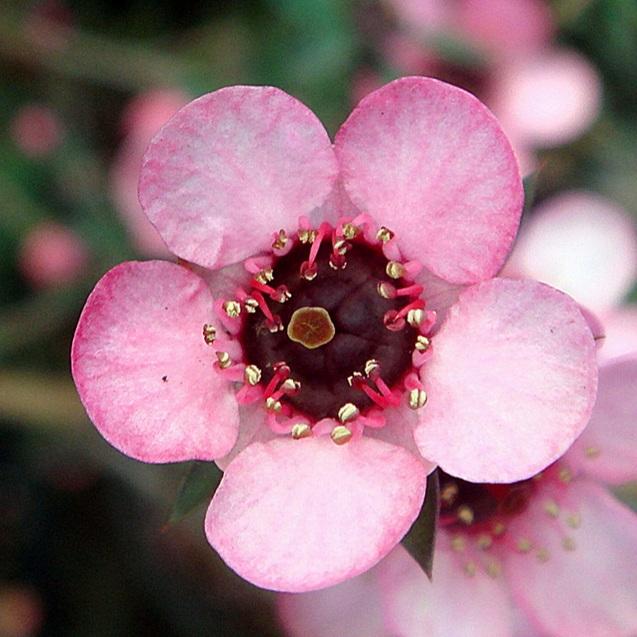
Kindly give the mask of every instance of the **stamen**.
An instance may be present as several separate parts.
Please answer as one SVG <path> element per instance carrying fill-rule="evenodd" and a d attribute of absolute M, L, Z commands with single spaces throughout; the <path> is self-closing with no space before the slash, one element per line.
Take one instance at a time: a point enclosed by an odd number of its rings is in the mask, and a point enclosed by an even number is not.
<path fill-rule="evenodd" d="M 318 232 L 315 235 L 311 246 L 308 261 L 304 262 L 301 267 L 301 273 L 304 278 L 311 280 L 316 276 L 317 271 L 315 262 L 322 242 L 327 233 L 331 231 L 331 226 L 325 222 L 320 225 Z M 308 274 L 313 275 L 310 279 L 308 279 Z"/>
<path fill-rule="evenodd" d="M 276 413 L 280 413 L 282 410 L 282 405 L 280 401 L 275 399 L 271 396 L 266 398 L 266 408 L 270 411 Z"/>
<path fill-rule="evenodd" d="M 550 557 L 550 553 L 549 552 L 546 548 L 543 547 L 537 550 L 536 556 L 538 560 L 539 561 L 543 563 L 547 562 L 548 561 Z"/>
<path fill-rule="evenodd" d="M 530 552 L 533 547 L 531 541 L 527 538 L 522 537 L 517 540 L 516 546 L 516 550 L 521 553 L 526 553 Z"/>
<path fill-rule="evenodd" d="M 419 296 L 423 292 L 424 288 L 420 285 L 416 284 L 402 288 L 396 289 L 396 296 Z"/>
<path fill-rule="evenodd" d="M 284 363 L 280 363 L 274 366 L 275 370 L 275 373 L 264 390 L 264 395 L 266 398 L 272 396 L 275 392 L 280 384 L 288 378 L 291 372 L 290 368 Z"/>
<path fill-rule="evenodd" d="M 256 279 L 251 282 L 253 288 L 269 295 L 272 300 L 281 303 L 285 302 L 291 298 L 291 294 L 285 285 L 281 285 L 276 288 L 259 282 Z"/>
<path fill-rule="evenodd" d="M 456 552 L 462 552 L 465 550 L 466 546 L 465 538 L 460 535 L 455 535 L 451 541 L 451 545 L 452 549 Z"/>
<path fill-rule="evenodd" d="M 544 505 L 544 511 L 550 516 L 554 518 L 559 517 L 560 509 L 557 503 L 553 500 L 547 500 Z"/>
<path fill-rule="evenodd" d="M 401 278 L 405 275 L 405 270 L 403 264 L 397 261 L 388 261 L 386 268 L 386 274 L 391 278 L 396 280 Z"/>
<path fill-rule="evenodd" d="M 334 428 L 330 434 L 330 436 L 334 443 L 338 445 L 342 445 L 346 443 L 351 439 L 353 435 L 350 429 L 343 425 L 339 425 Z"/>
<path fill-rule="evenodd" d="M 457 518 L 466 525 L 471 525 L 474 520 L 474 512 L 468 505 L 462 505 L 457 509 L 456 514 Z"/>
<path fill-rule="evenodd" d="M 471 577 L 475 576 L 477 572 L 477 566 L 475 562 L 474 561 L 470 561 L 465 564 L 464 569 L 466 574 Z"/>
<path fill-rule="evenodd" d="M 410 408 L 413 410 L 419 409 L 425 406 L 427 402 L 427 396 L 426 392 L 422 389 L 416 388 L 417 389 L 412 389 L 409 393 L 408 403 Z"/>
<path fill-rule="evenodd" d="M 247 296 L 244 301 L 244 307 L 246 311 L 251 314 L 255 313 L 259 306 L 258 302 L 252 297 Z"/>
<path fill-rule="evenodd" d="M 441 491 L 441 498 L 444 503 L 450 506 L 456 498 L 459 492 L 457 484 L 453 483 L 449 483 L 444 486 Z"/>
<path fill-rule="evenodd" d="M 298 394 L 301 388 L 301 383 L 298 381 L 291 378 L 286 378 L 288 379 L 284 380 L 279 389 L 284 394 L 290 396 Z"/>
<path fill-rule="evenodd" d="M 418 335 L 416 339 L 415 348 L 417 351 L 422 352 L 426 351 L 430 345 L 430 339 L 423 335 Z"/>
<path fill-rule="evenodd" d="M 218 366 L 222 369 L 226 369 L 232 365 L 232 361 L 228 352 L 222 351 L 220 352 L 216 352 L 217 362 Z"/>
<path fill-rule="evenodd" d="M 399 311 L 397 316 L 401 319 L 408 315 L 409 311 L 412 309 L 424 309 L 424 302 L 420 299 L 416 299 L 411 303 L 404 307 Z"/>
<path fill-rule="evenodd" d="M 274 277 L 274 273 L 272 268 L 267 268 L 269 269 L 264 269 L 256 273 L 253 279 L 262 284 L 266 284 L 272 281 Z"/>
<path fill-rule="evenodd" d="M 601 451 L 598 447 L 592 446 L 588 446 L 585 450 L 585 454 L 588 458 L 592 459 L 596 458 L 600 455 Z"/>
<path fill-rule="evenodd" d="M 381 241 L 382 243 L 386 243 L 395 237 L 393 232 L 387 228 L 383 226 L 381 226 L 378 231 L 376 235 L 377 240 Z"/>
<path fill-rule="evenodd" d="M 249 385 L 254 386 L 258 384 L 261 380 L 262 376 L 262 370 L 257 366 L 252 364 L 245 367 L 244 376 L 245 380 Z"/>
<path fill-rule="evenodd" d="M 485 533 L 480 535 L 477 540 L 477 546 L 482 550 L 487 550 L 491 547 L 493 543 L 493 539 L 491 535 Z"/>
<path fill-rule="evenodd" d="M 581 525 L 581 516 L 579 513 L 575 513 L 568 516 L 567 515 L 566 521 L 569 527 L 576 529 L 580 527 Z"/>
<path fill-rule="evenodd" d="M 501 536 L 505 533 L 506 529 L 506 525 L 502 522 L 496 522 L 492 527 L 492 533 L 497 537 Z"/>
<path fill-rule="evenodd" d="M 357 417 L 360 413 L 358 408 L 352 403 L 345 403 L 338 411 L 338 420 L 342 423 L 352 420 Z"/>
<path fill-rule="evenodd" d="M 501 566 L 497 562 L 493 561 L 489 561 L 486 568 L 487 573 L 491 578 L 496 579 L 501 573 Z"/>
<path fill-rule="evenodd" d="M 214 326 L 207 323 L 203 325 L 203 336 L 205 343 L 209 345 L 214 343 L 216 339 L 216 330 Z"/>
<path fill-rule="evenodd" d="M 239 302 L 235 300 L 231 300 L 223 302 L 223 309 L 226 314 L 229 318 L 236 318 L 240 315 L 241 311 L 241 306 Z"/>
<path fill-rule="evenodd" d="M 412 327 L 416 328 L 420 326 L 424 320 L 425 314 L 423 308 L 416 308 L 408 311 L 407 316 L 407 323 Z"/>
<path fill-rule="evenodd" d="M 563 549 L 569 551 L 573 551 L 576 549 L 576 545 L 575 541 L 572 537 L 568 536 L 567 536 L 562 539 L 562 545 Z"/>
<path fill-rule="evenodd" d="M 284 229 L 280 229 L 277 234 L 272 244 L 273 250 L 283 250 L 286 246 L 288 242 L 288 237 L 286 232 Z"/>
<path fill-rule="evenodd" d="M 308 437 L 312 435 L 312 431 L 310 426 L 306 423 L 297 423 L 292 426 L 291 434 L 293 439 L 300 439 Z"/>
<path fill-rule="evenodd" d="M 351 223 L 345 223 L 342 227 L 342 235 L 346 240 L 352 240 L 358 235 L 360 231 L 359 227 Z"/>
<path fill-rule="evenodd" d="M 562 467 L 564 468 L 561 468 L 558 475 L 561 482 L 568 483 L 572 480 L 573 475 L 570 469 L 566 467 Z"/>
<path fill-rule="evenodd" d="M 395 287 L 390 282 L 382 281 L 377 284 L 377 291 L 379 295 L 383 298 L 388 299 L 392 299 L 396 297 L 397 292 Z"/>

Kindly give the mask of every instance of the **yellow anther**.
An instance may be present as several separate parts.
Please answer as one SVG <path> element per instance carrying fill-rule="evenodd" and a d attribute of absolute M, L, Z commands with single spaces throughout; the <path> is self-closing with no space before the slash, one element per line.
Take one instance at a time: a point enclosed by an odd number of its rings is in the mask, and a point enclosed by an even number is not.
<path fill-rule="evenodd" d="M 601 452 L 599 448 L 594 446 L 588 446 L 585 450 L 585 456 L 591 459 L 597 458 L 600 454 Z"/>
<path fill-rule="evenodd" d="M 379 362 L 375 359 L 369 359 L 365 364 L 364 370 L 364 374 L 368 377 L 370 377 L 380 370 L 380 366 Z"/>
<path fill-rule="evenodd" d="M 273 269 L 269 268 L 259 271 L 255 276 L 255 280 L 264 285 L 272 281 L 274 277 Z"/>
<path fill-rule="evenodd" d="M 444 503 L 448 505 L 454 501 L 458 494 L 459 490 L 457 484 L 453 483 L 447 483 L 441 490 L 441 498 Z"/>
<path fill-rule="evenodd" d="M 501 573 L 501 567 L 497 562 L 491 561 L 487 563 L 486 571 L 489 576 L 494 579 L 498 577 Z"/>
<path fill-rule="evenodd" d="M 272 244 L 272 248 L 278 250 L 282 250 L 287 245 L 288 239 L 287 233 L 284 229 L 280 229 L 275 239 Z"/>
<path fill-rule="evenodd" d="M 245 382 L 252 386 L 256 385 L 261 381 L 262 373 L 261 369 L 257 366 L 253 364 L 246 366 L 244 373 Z"/>
<path fill-rule="evenodd" d="M 475 562 L 473 561 L 468 561 L 464 566 L 464 570 L 467 575 L 471 577 L 475 576 L 477 572 L 477 566 Z"/>
<path fill-rule="evenodd" d="M 295 394 L 299 392 L 301 388 L 301 383 L 298 381 L 291 378 L 287 378 L 281 385 L 280 387 L 286 395 L 291 395 Z"/>
<path fill-rule="evenodd" d="M 393 232 L 387 228 L 383 226 L 381 226 L 376 235 L 377 240 L 382 241 L 380 242 L 386 243 L 391 240 L 394 236 Z"/>
<path fill-rule="evenodd" d="M 337 425 L 331 432 L 330 436 L 334 443 L 338 445 L 342 445 L 348 442 L 352 437 L 352 433 L 350 429 L 343 425 Z"/>
<path fill-rule="evenodd" d="M 270 411 L 275 412 L 273 413 L 278 413 L 282 410 L 282 406 L 280 401 L 272 398 L 273 397 L 268 397 L 266 400 L 266 408 Z"/>
<path fill-rule="evenodd" d="M 416 339 L 415 348 L 417 351 L 424 352 L 429 348 L 430 344 L 430 339 L 423 335 L 418 335 Z"/>
<path fill-rule="evenodd" d="M 240 303 L 234 300 L 229 301 L 225 301 L 223 304 L 223 309 L 227 316 L 231 318 L 236 318 L 240 315 L 241 311 L 241 307 Z"/>
<path fill-rule="evenodd" d="M 544 511 L 550 516 L 554 518 L 559 517 L 560 509 L 557 503 L 553 500 L 547 500 L 544 504 Z"/>
<path fill-rule="evenodd" d="M 341 423 L 344 423 L 354 419 L 360 414 L 359 409 L 352 403 L 345 403 L 338 411 L 338 418 Z"/>
<path fill-rule="evenodd" d="M 536 556 L 538 560 L 539 561 L 543 563 L 548 561 L 550 557 L 550 554 L 547 548 L 541 548 L 537 550 Z"/>
<path fill-rule="evenodd" d="M 489 549 L 493 543 L 493 539 L 491 535 L 484 533 L 479 536 L 477 540 L 477 545 L 479 549 L 485 550 Z"/>
<path fill-rule="evenodd" d="M 474 512 L 468 505 L 462 505 L 457 509 L 456 514 L 457 518 L 462 522 L 467 525 L 471 525 L 474 520 Z"/>
<path fill-rule="evenodd" d="M 574 513 L 567 516 L 566 521 L 569 527 L 576 529 L 581 526 L 581 515 L 578 513 Z"/>
<path fill-rule="evenodd" d="M 385 281 L 382 281 L 377 284 L 377 291 L 379 295 L 383 298 L 388 299 L 393 299 L 396 295 L 396 290 L 394 286 L 390 283 Z"/>
<path fill-rule="evenodd" d="M 348 240 L 354 239 L 359 233 L 360 229 L 353 224 L 349 223 L 344 223 L 342 230 L 343 237 Z"/>
<path fill-rule="evenodd" d="M 291 434 L 293 439 L 299 439 L 308 437 L 312 435 L 312 431 L 310 426 L 305 423 L 297 423 L 292 426 Z"/>
<path fill-rule="evenodd" d="M 399 279 L 405 275 L 405 269 L 402 263 L 395 261 L 389 261 L 386 266 L 386 273 L 390 278 L 395 279 Z"/>
<path fill-rule="evenodd" d="M 505 533 L 506 529 L 506 525 L 504 523 L 500 522 L 496 522 L 492 527 L 492 533 L 497 537 L 501 536 Z"/>
<path fill-rule="evenodd" d="M 526 538 L 519 538 L 516 544 L 516 549 L 521 553 L 526 553 L 530 552 L 532 548 L 532 544 L 530 540 Z"/>
<path fill-rule="evenodd" d="M 427 402 L 427 394 L 423 389 L 415 388 L 410 391 L 408 397 L 408 404 L 410 408 L 414 410 L 419 409 L 425 406 Z"/>
<path fill-rule="evenodd" d="M 347 265 L 347 261 L 343 259 L 336 263 L 334 261 L 331 256 L 328 261 L 329 266 L 335 271 L 345 269 Z"/>
<path fill-rule="evenodd" d="M 562 539 L 562 545 L 563 549 L 569 551 L 573 551 L 576 549 L 576 545 L 575 540 L 571 537 L 567 536 Z"/>
<path fill-rule="evenodd" d="M 216 352 L 216 356 L 218 361 L 218 364 L 221 369 L 226 369 L 232 365 L 232 361 L 228 352 L 220 351 L 222 352 Z"/>
<path fill-rule="evenodd" d="M 214 326 L 207 323 L 203 325 L 203 334 L 204 340 L 206 344 L 213 344 L 216 338 L 216 330 Z"/>
<path fill-rule="evenodd" d="M 333 247 L 337 254 L 341 255 L 345 255 L 351 246 L 345 239 L 338 239 L 333 243 Z"/>
<path fill-rule="evenodd" d="M 304 244 L 311 243 L 314 241 L 317 235 L 317 230 L 305 230 L 299 230 L 298 235 L 299 241 Z"/>
<path fill-rule="evenodd" d="M 408 311 L 406 319 L 409 325 L 415 328 L 421 325 L 424 319 L 425 315 L 424 311 L 420 308 L 416 308 Z"/>
<path fill-rule="evenodd" d="M 452 549 L 456 552 L 462 552 L 465 550 L 466 546 L 465 538 L 460 535 L 455 535 L 451 541 L 451 545 Z"/>
<path fill-rule="evenodd" d="M 569 483 L 572 479 L 573 475 L 570 469 L 565 467 L 561 468 L 558 475 L 560 480 L 565 483 Z"/>
<path fill-rule="evenodd" d="M 259 306 L 257 300 L 251 297 L 249 297 L 245 299 L 244 303 L 244 307 L 247 313 L 255 313 L 257 310 Z"/>

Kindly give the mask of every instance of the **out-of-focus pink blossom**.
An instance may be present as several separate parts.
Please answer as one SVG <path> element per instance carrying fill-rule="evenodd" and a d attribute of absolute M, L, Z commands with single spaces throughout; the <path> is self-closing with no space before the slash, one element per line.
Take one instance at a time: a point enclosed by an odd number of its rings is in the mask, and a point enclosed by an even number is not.
<path fill-rule="evenodd" d="M 115 158 L 110 174 L 111 195 L 116 206 L 131 235 L 136 248 L 143 254 L 151 256 L 167 256 L 169 252 L 160 236 L 144 214 L 139 203 L 137 189 L 143 154 L 153 136 L 177 110 L 186 104 L 189 98 L 180 90 L 153 90 L 140 95 L 130 102 L 122 116 L 122 128 L 125 138 Z"/>
<path fill-rule="evenodd" d="M 333 144 L 312 112 L 288 94 L 271 87 L 229 87 L 201 97 L 180 110 L 155 136 L 144 156 L 139 188 L 141 205 L 181 264 L 158 261 L 123 263 L 105 274 L 89 297 L 79 321 L 72 348 L 72 371 L 81 399 L 99 432 L 124 454 L 145 461 L 217 460 L 225 473 L 208 509 L 205 525 L 208 540 L 230 566 L 252 583 L 277 590 L 306 591 L 332 585 L 368 570 L 397 545 L 418 514 L 424 500 L 427 475 L 436 463 L 458 478 L 502 482 L 525 479 L 558 459 L 589 421 L 596 391 L 597 371 L 593 337 L 575 301 L 540 283 L 496 278 L 517 233 L 523 200 L 522 180 L 510 145 L 490 111 L 467 92 L 430 78 L 402 78 L 365 97 L 341 127 Z"/>
<path fill-rule="evenodd" d="M 633 558 L 637 553 L 637 516 L 610 496 L 600 482 L 614 484 L 637 478 L 637 359 L 633 357 L 608 362 L 601 368 L 598 399 L 589 427 L 562 459 L 534 478 L 509 485 L 468 483 L 442 475 L 442 509 L 431 581 L 401 546 L 372 570 L 341 585 L 312 593 L 279 596 L 279 611 L 286 633 L 291 637 L 386 637 L 393 634 L 403 637 L 538 637 L 549 635 L 556 637 L 631 637 L 637 633 L 637 576 Z"/>
<path fill-rule="evenodd" d="M 37 592 L 30 587 L 16 583 L 0 582 L 0 636 L 5 637 L 35 637 L 40 634 L 43 618 L 43 608 L 41 599 Z"/>
<path fill-rule="evenodd" d="M 50 287 L 70 283 L 80 275 L 88 260 L 88 250 L 83 241 L 70 229 L 60 224 L 47 221 L 37 225 L 28 232 L 22 243 L 18 256 L 18 266 L 23 277 L 36 287 Z"/>
<path fill-rule="evenodd" d="M 59 52 L 67 46 L 73 34 L 74 18 L 71 10 L 66 3 L 60 0 L 42 0 L 34 3 L 26 15 L 23 27 L 25 34 L 34 46 L 55 53 Z"/>
<path fill-rule="evenodd" d="M 15 116 L 11 124 L 11 134 L 14 142 L 26 156 L 37 158 L 46 156 L 57 148 L 62 140 L 64 132 L 63 126 L 58 117 L 50 107 L 39 104 L 30 104 L 21 108 Z"/>
<path fill-rule="evenodd" d="M 543 202 L 523 225 L 514 250 L 504 271 L 507 276 L 526 277 L 543 281 L 570 294 L 586 308 L 590 310 L 601 320 L 606 338 L 599 352 L 600 358 L 605 360 L 637 350 L 637 309 L 622 306 L 622 302 L 637 281 L 637 231 L 632 217 L 618 205 L 596 194 L 584 191 L 573 191 L 560 194 Z"/>

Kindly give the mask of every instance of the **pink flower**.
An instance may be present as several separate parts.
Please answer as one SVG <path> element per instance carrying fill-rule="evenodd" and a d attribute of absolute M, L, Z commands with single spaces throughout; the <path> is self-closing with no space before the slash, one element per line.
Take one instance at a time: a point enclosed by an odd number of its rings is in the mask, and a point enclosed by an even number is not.
<path fill-rule="evenodd" d="M 41 222 L 28 232 L 21 246 L 18 255 L 18 266 L 22 275 L 35 287 L 49 287 L 67 284 L 76 279 L 81 273 L 88 261 L 89 256 L 87 247 L 81 239 L 70 229 L 60 224 L 52 222 Z"/>
<path fill-rule="evenodd" d="M 111 194 L 116 207 L 128 229 L 135 246 L 142 254 L 157 257 L 166 257 L 170 254 L 160 236 L 145 216 L 140 206 L 137 194 L 137 188 L 144 151 L 152 138 L 173 114 L 188 102 L 188 98 L 182 91 L 165 89 L 149 91 L 138 96 L 129 103 L 123 115 L 123 130 L 125 138 L 116 156 L 110 172 L 110 180 Z"/>
<path fill-rule="evenodd" d="M 589 427 L 562 459 L 534 478 L 509 485 L 469 483 L 445 476 L 442 482 L 442 510 L 431 582 L 401 546 L 372 570 L 348 582 L 315 593 L 282 595 L 279 599 L 280 614 L 289 637 L 384 637 L 388 635 L 446 637 L 533 637 L 543 635 L 558 637 L 629 637 L 637 633 L 637 573 L 633 565 L 637 549 L 637 516 L 609 495 L 599 481 L 614 484 L 637 478 L 637 438 L 634 431 L 637 414 L 637 357 L 606 363 L 600 371 L 598 398 Z"/>
<path fill-rule="evenodd" d="M 60 144 L 64 133 L 62 125 L 56 113 L 47 106 L 36 104 L 30 104 L 21 108 L 14 118 L 11 124 L 11 132 L 14 142 L 25 155 L 34 158 L 44 157 L 54 151 Z"/>
<path fill-rule="evenodd" d="M 345 122 L 332 145 L 322 125 L 306 107 L 277 88 L 231 87 L 203 96 L 179 111 L 152 141 L 144 159 L 139 189 L 142 206 L 170 249 L 189 266 L 158 261 L 124 263 L 105 274 L 89 298 L 79 321 L 72 349 L 72 372 L 86 410 L 103 437 L 127 455 L 148 462 L 215 460 L 226 470 L 208 511 L 205 524 L 208 540 L 230 567 L 255 584 L 276 590 L 305 591 L 332 585 L 371 568 L 399 542 L 419 513 L 433 462 L 462 479 L 503 482 L 528 478 L 561 456 L 588 422 L 596 392 L 594 340 L 576 304 L 567 296 L 539 283 L 494 278 L 507 256 L 519 224 L 523 193 L 513 151 L 491 114 L 467 92 L 428 78 L 403 78 L 366 97 Z"/>
<path fill-rule="evenodd" d="M 637 281 L 637 231 L 630 215 L 618 205 L 596 194 L 584 191 L 570 191 L 555 196 L 543 202 L 523 225 L 514 250 L 505 268 L 506 275 L 540 280 L 567 293 L 597 316 L 603 325 L 603 336 L 598 356 L 602 360 L 608 360 L 637 350 L 637 308 L 621 304 Z"/>

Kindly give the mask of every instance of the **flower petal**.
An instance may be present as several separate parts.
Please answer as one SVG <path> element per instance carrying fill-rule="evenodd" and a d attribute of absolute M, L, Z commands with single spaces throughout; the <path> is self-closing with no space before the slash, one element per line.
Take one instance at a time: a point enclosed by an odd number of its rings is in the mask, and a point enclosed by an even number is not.
<path fill-rule="evenodd" d="M 542 634 L 561 635 L 565 637 L 629 637 L 637 634 L 637 573 L 633 559 L 637 552 L 637 516 L 612 498 L 600 487 L 591 482 L 573 482 L 561 499 L 571 511 L 579 514 L 581 527 L 567 530 L 573 550 L 565 550 L 563 544 L 564 532 L 559 532 L 556 524 L 548 524 L 540 501 L 534 502 L 524 516 L 524 525 L 536 529 L 535 543 L 548 551 L 548 561 L 540 561 L 532 554 L 509 552 L 503 565 L 515 598 L 541 630 Z"/>
<path fill-rule="evenodd" d="M 598 354 L 600 361 L 607 361 L 620 356 L 637 352 L 637 306 L 633 305 L 628 305 L 614 311 L 606 315 L 603 322 L 605 336 Z"/>
<path fill-rule="evenodd" d="M 231 449 L 237 435 L 238 423 L 237 406 L 228 384 L 213 368 L 214 350 L 204 343 L 201 327 L 213 317 L 213 301 L 208 288 L 198 276 L 182 266 L 160 261 L 122 263 L 102 277 L 89 297 L 79 320 L 72 347 L 72 372 L 80 396 L 89 416 L 104 438 L 123 453 L 146 462 L 169 462 L 190 459 L 210 460 L 222 456 Z"/>
<path fill-rule="evenodd" d="M 397 232 L 399 244 L 406 257 L 418 259 L 436 275 L 453 283 L 473 283 L 494 275 L 502 266 L 516 233 L 522 208 L 523 194 L 518 167 L 511 147 L 494 117 L 477 99 L 463 90 L 430 78 L 409 77 L 392 82 L 364 98 L 336 135 L 335 148 L 341 167 L 345 187 L 355 205 L 373 215 L 376 220 Z"/>
<path fill-rule="evenodd" d="M 594 478 L 615 484 L 637 479 L 637 357 L 611 361 L 600 367 L 597 400 L 589 423 L 580 437 L 567 454 L 568 463 Z"/>
<path fill-rule="evenodd" d="M 586 425 L 595 399 L 597 372 L 594 341 L 586 322 L 574 301 L 562 293 L 537 282 L 495 279 L 471 287 L 462 293 L 433 342 L 433 357 L 421 370 L 421 378 L 429 396 L 414 437 L 424 457 L 439 464 L 446 472 L 470 481 L 511 482 L 531 476 L 562 455 Z"/>
<path fill-rule="evenodd" d="M 228 467 L 206 515 L 206 533 L 211 544 L 231 568 L 256 585 L 276 590 L 299 592 L 330 586 L 369 569 L 396 545 L 416 518 L 424 499 L 427 472 L 424 464 L 403 448 L 364 437 L 341 446 L 335 445 L 327 435 L 297 440 L 288 438 L 249 445 Z"/>
<path fill-rule="evenodd" d="M 637 236 L 634 223 L 628 213 L 612 202 L 592 193 L 581 191 L 571 191 L 554 197 L 538 206 L 529 222 L 523 226 L 507 268 L 518 275 L 543 281 L 573 296 L 576 300 L 595 312 L 604 312 L 618 304 L 631 288 L 637 275 Z"/>
<path fill-rule="evenodd" d="M 203 96 L 183 108 L 155 136 L 146 153 L 140 178 L 139 193 L 142 206 L 168 246 L 178 256 L 206 267 L 215 268 L 239 261 L 260 251 L 272 242 L 272 234 L 280 228 L 296 228 L 299 215 L 308 214 L 325 199 L 331 190 L 337 173 L 337 166 L 328 135 L 314 114 L 297 100 L 276 88 L 239 86 L 225 88 Z"/>

